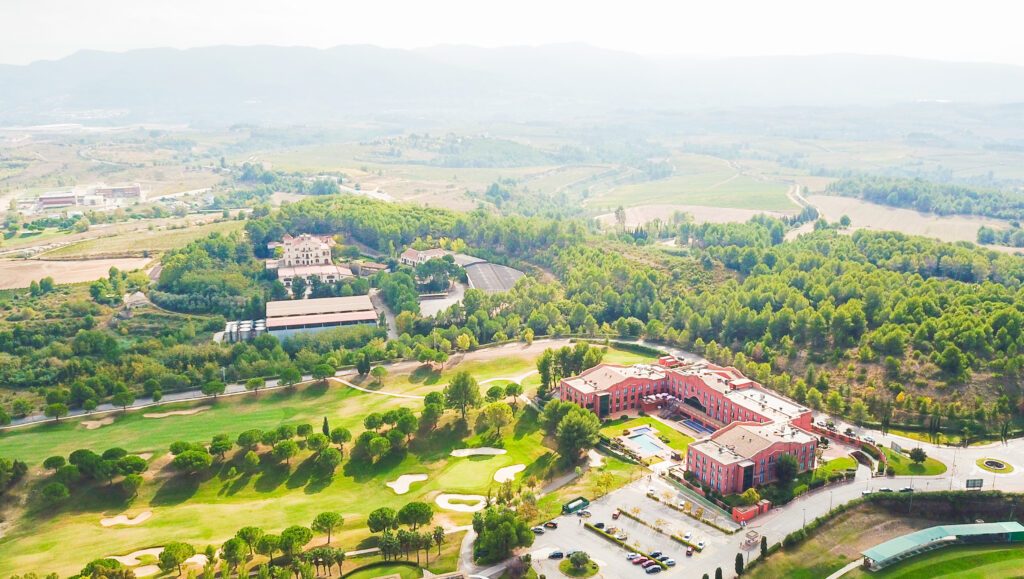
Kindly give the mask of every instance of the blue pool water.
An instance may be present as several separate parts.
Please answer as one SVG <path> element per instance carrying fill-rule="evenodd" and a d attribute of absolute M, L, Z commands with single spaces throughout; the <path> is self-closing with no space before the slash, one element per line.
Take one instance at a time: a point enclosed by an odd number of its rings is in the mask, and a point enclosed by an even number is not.
<path fill-rule="evenodd" d="M 663 448 L 653 437 L 649 430 L 643 433 L 631 435 L 628 437 L 631 442 L 644 452 L 651 454 L 655 454 L 661 452 Z"/>

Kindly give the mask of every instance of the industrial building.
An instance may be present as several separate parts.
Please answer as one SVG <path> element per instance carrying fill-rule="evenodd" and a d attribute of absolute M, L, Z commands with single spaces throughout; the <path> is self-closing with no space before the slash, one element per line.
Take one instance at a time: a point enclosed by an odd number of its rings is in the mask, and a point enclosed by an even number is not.
<path fill-rule="evenodd" d="M 876 571 L 921 554 L 953 545 L 969 545 L 1011 543 L 1024 543 L 1024 527 L 1016 521 L 1006 522 L 946 525 L 932 527 L 904 535 L 880 544 L 863 552 L 865 569 Z"/>
<path fill-rule="evenodd" d="M 266 307 L 266 315 L 265 325 L 267 333 L 282 338 L 299 333 L 319 331 L 345 326 L 377 323 L 378 315 L 368 296 L 358 296 L 267 302 Z"/>

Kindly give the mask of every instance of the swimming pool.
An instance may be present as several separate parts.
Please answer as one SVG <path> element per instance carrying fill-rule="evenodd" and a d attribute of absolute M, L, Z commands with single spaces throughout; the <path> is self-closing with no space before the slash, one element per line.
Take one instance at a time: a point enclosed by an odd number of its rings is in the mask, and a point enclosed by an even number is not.
<path fill-rule="evenodd" d="M 637 447 L 637 449 L 648 454 L 648 455 L 661 453 L 664 450 L 658 441 L 649 433 L 641 433 L 643 434 L 632 435 L 628 437 L 632 444 Z"/>

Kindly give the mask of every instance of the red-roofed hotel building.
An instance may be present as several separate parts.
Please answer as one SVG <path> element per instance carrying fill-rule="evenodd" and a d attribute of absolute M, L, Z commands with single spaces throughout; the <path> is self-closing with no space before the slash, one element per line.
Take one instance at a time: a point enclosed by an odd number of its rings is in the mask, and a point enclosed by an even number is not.
<path fill-rule="evenodd" d="M 559 397 L 593 411 L 602 418 L 640 409 L 648 412 L 670 405 L 675 412 L 714 433 L 688 446 L 685 467 L 707 485 L 724 494 L 741 492 L 747 488 L 774 481 L 778 456 L 785 454 L 794 455 L 801 472 L 814 468 L 817 438 L 811 434 L 812 411 L 798 403 L 768 390 L 731 367 L 723 367 L 711 364 L 693 364 L 674 367 L 664 362 L 655 365 L 624 366 L 612 364 L 602 364 L 560 382 Z"/>

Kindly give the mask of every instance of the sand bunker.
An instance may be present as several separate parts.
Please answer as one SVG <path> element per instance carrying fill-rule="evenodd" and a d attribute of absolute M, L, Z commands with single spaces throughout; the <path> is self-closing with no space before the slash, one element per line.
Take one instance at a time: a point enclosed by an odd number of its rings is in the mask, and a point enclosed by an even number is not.
<path fill-rule="evenodd" d="M 435 500 L 436 504 L 444 509 L 460 512 L 465 512 L 470 513 L 482 510 L 486 507 L 486 497 L 479 495 L 473 495 L 451 494 L 446 493 L 437 496 Z M 452 503 L 453 500 L 462 501 L 473 502 L 473 504 Z"/>
<path fill-rule="evenodd" d="M 132 570 L 136 577 L 147 577 L 156 575 L 160 573 L 161 571 L 158 565 L 144 565 L 146 566 L 137 567 Z"/>
<path fill-rule="evenodd" d="M 395 493 L 399 495 L 407 493 L 411 484 L 415 482 L 420 482 L 428 479 L 428 475 L 424 474 L 410 474 L 399 476 L 397 480 L 385 483 L 385 485 L 393 489 Z"/>
<path fill-rule="evenodd" d="M 592 468 L 599 468 L 604 465 L 604 457 L 594 450 L 590 449 L 587 454 L 589 461 L 589 466 Z"/>
<path fill-rule="evenodd" d="M 141 564 L 140 558 L 146 556 L 158 557 L 163 550 L 163 547 L 155 547 L 136 551 L 125 556 L 110 556 L 109 558 L 117 561 L 126 566 L 132 567 Z"/>
<path fill-rule="evenodd" d="M 128 516 L 123 514 L 110 518 L 101 519 L 100 524 L 104 527 L 108 527 L 116 525 L 137 525 L 142 523 L 152 517 L 152 511 L 145 511 L 131 519 Z"/>
<path fill-rule="evenodd" d="M 94 430 L 104 426 L 112 424 L 116 418 L 112 415 L 100 419 L 87 421 L 82 421 L 80 424 L 88 430 Z"/>
<path fill-rule="evenodd" d="M 518 473 L 524 471 L 527 465 L 522 464 L 518 464 L 499 469 L 494 476 L 494 480 L 501 483 L 512 481 Z"/>
<path fill-rule="evenodd" d="M 501 449 L 486 447 L 482 447 L 480 448 L 472 448 L 456 449 L 451 452 L 451 456 L 458 457 L 465 457 L 481 455 L 502 455 L 507 453 L 506 449 Z"/>
<path fill-rule="evenodd" d="M 137 456 L 138 456 L 144 460 L 148 460 L 147 461 L 151 458 L 152 458 L 153 454 L 152 452 L 144 452 L 142 453 L 138 453 Z"/>
<path fill-rule="evenodd" d="M 186 410 L 171 411 L 160 413 L 149 413 L 143 414 L 144 418 L 152 418 L 156 419 L 174 416 L 188 416 L 193 415 L 209 410 L 209 407 L 202 407 Z"/>

